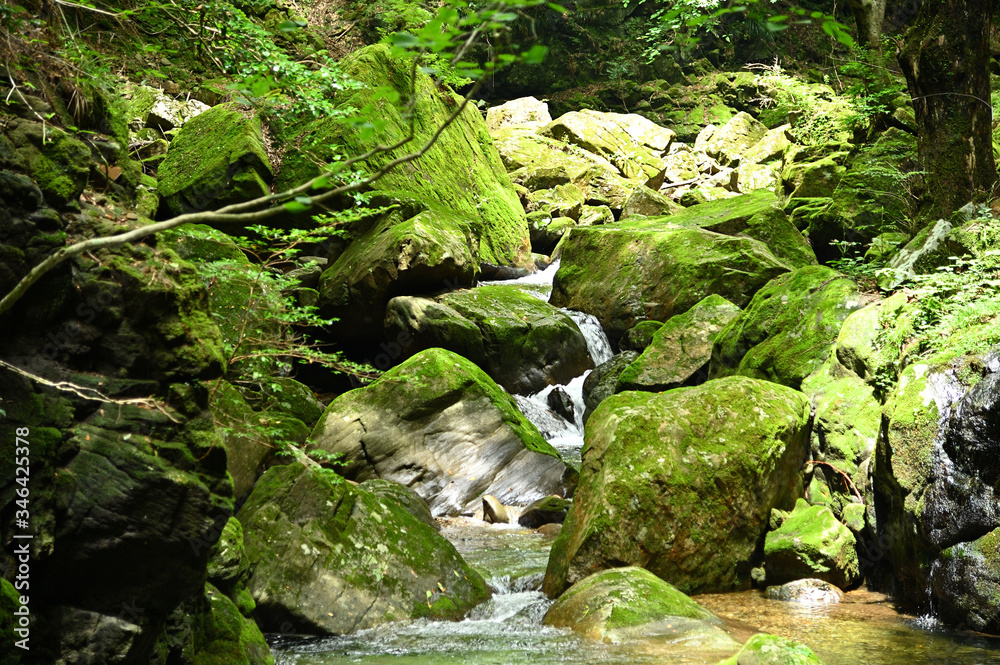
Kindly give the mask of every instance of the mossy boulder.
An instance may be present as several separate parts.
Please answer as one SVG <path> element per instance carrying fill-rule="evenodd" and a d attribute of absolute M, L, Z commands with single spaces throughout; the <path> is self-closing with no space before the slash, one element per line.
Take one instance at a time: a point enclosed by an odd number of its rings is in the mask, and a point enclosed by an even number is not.
<path fill-rule="evenodd" d="M 27 120 L 13 119 L 5 128 L 4 133 L 14 151 L 14 160 L 37 184 L 43 193 L 48 204 L 58 208 L 77 200 L 85 188 L 90 171 L 91 151 L 85 144 L 62 130 Z"/>
<path fill-rule="evenodd" d="M 575 221 L 579 218 L 584 204 L 587 199 L 583 190 L 574 183 L 558 184 L 552 188 L 533 191 L 530 195 L 531 200 L 527 208 L 530 212 L 543 211 L 553 218 L 568 217 Z"/>
<path fill-rule="evenodd" d="M 969 352 L 967 338 L 983 326 L 995 346 L 995 330 L 991 324 L 979 324 L 952 336 L 933 353 L 909 360 L 885 402 L 882 427 L 874 459 L 875 519 L 878 534 L 888 540 L 888 554 L 899 595 L 910 602 L 926 602 L 928 587 L 936 607 L 949 607 L 948 620 L 962 623 L 983 622 L 982 616 L 969 600 L 983 593 L 996 569 L 994 561 L 982 564 L 982 572 L 966 567 L 964 575 L 957 574 L 961 567 L 957 563 L 940 579 L 937 572 L 949 565 L 946 553 L 972 552 L 988 541 L 972 544 L 1000 527 L 995 507 L 1000 499 L 1000 428 L 996 416 L 1000 402 L 1000 375 L 995 353 Z"/>
<path fill-rule="evenodd" d="M 737 654 L 716 664 L 719 665 L 823 665 L 822 661 L 816 656 L 810 648 L 804 645 L 782 637 L 761 633 L 755 635 L 748 640 Z"/>
<path fill-rule="evenodd" d="M 267 195 L 273 172 L 263 143 L 261 121 L 253 113 L 234 104 L 222 104 L 202 113 L 186 123 L 171 143 L 166 156 L 157 172 L 161 209 L 172 215 L 209 210 Z"/>
<path fill-rule="evenodd" d="M 230 517 L 225 523 L 218 540 L 212 548 L 207 569 L 208 581 L 227 595 L 232 597 L 236 595 L 239 587 L 249 578 L 250 570 L 249 563 L 246 558 L 243 527 L 235 517 Z"/>
<path fill-rule="evenodd" d="M 642 352 L 647 348 L 652 341 L 655 334 L 665 323 L 660 321 L 641 321 L 631 328 L 619 342 L 619 348 L 623 350 L 628 350 Z"/>
<path fill-rule="evenodd" d="M 274 659 L 263 635 L 253 619 L 243 616 L 234 602 L 226 595 L 211 584 L 206 584 L 203 610 L 193 616 L 192 642 L 184 651 L 182 662 L 194 665 L 273 665 Z"/>
<path fill-rule="evenodd" d="M 431 514 L 428 505 L 415 491 L 399 483 L 378 479 L 369 479 L 360 484 L 361 488 L 378 496 L 388 501 L 392 501 L 407 510 L 413 517 L 438 531 L 439 527 Z"/>
<path fill-rule="evenodd" d="M 696 150 L 702 151 L 723 165 L 735 165 L 739 163 L 746 152 L 763 138 L 767 132 L 767 127 L 745 112 L 741 111 L 734 116 L 724 125 L 720 127 L 710 126 L 699 135 L 695 145 Z"/>
<path fill-rule="evenodd" d="M 794 268 L 816 264 L 816 258 L 804 236 L 796 229 L 782 209 L 779 201 L 771 191 L 757 191 L 742 195 L 697 204 L 671 215 L 669 221 L 680 226 L 700 228 L 726 235 L 754 238 L 764 243 L 777 258 Z M 634 222 L 632 226 L 642 228 L 642 222 Z M 653 226 L 660 220 L 649 220 Z"/>
<path fill-rule="evenodd" d="M 960 543 L 941 552 L 940 566 L 933 575 L 932 582 L 936 595 L 940 600 L 938 611 L 945 620 L 967 626 L 974 630 L 992 634 L 1000 633 L 1000 527 L 973 541 Z"/>
<path fill-rule="evenodd" d="M 799 499 L 795 508 L 782 523 L 779 528 L 767 534 L 764 547 L 768 583 L 781 584 L 799 579 L 821 579 L 842 588 L 852 587 L 861 580 L 855 539 L 850 530 L 838 521 L 830 509 L 819 505 L 810 506 L 804 499 Z"/>
<path fill-rule="evenodd" d="M 625 223 L 573 229 L 563 241 L 560 267 L 556 275 L 550 302 L 556 306 L 583 311 L 596 316 L 611 339 L 616 340 L 639 321 L 649 319 L 663 321 L 686 310 L 709 295 L 718 294 L 739 306 L 745 306 L 756 291 L 773 278 L 788 271 L 788 267 L 771 253 L 763 243 L 753 239 L 727 236 L 700 229 L 679 227 L 663 219 L 642 219 L 643 225 Z"/>
<path fill-rule="evenodd" d="M 480 114 L 471 104 L 447 127 L 421 159 L 401 165 L 372 184 L 374 189 L 390 199 L 420 204 L 445 216 L 454 216 L 470 223 L 474 230 L 472 251 L 485 261 L 497 265 L 530 266 L 528 230 L 523 209 Z M 383 125 L 370 136 L 335 117 L 325 117 L 284 128 L 281 139 L 302 149 L 286 156 L 276 183 L 279 191 L 296 186 L 320 173 L 317 162 L 332 161 L 338 146 L 349 154 L 361 154 L 377 145 L 392 145 L 407 136 L 410 128 L 408 98 L 413 83 L 415 136 L 412 142 L 395 151 L 379 153 L 363 166 L 372 173 L 392 160 L 425 144 L 456 109 L 461 99 L 446 87 L 439 88 L 430 76 L 417 70 L 415 83 L 410 79 L 410 60 L 393 58 L 389 45 L 377 44 L 354 52 L 340 63 L 346 75 L 366 85 L 359 90 L 344 92 L 338 103 L 358 107 L 373 103 Z M 395 104 L 385 97 L 376 100 L 374 90 L 387 85 L 401 95 Z"/>
<path fill-rule="evenodd" d="M 841 364 L 835 353 L 816 372 L 802 381 L 801 390 L 811 398 L 815 411 L 811 441 L 812 459 L 828 462 L 852 478 L 856 486 L 861 484 L 861 478 L 856 478 L 860 464 L 873 454 L 881 423 L 881 402 L 876 398 L 873 388 L 855 373 Z M 841 495 L 840 504 L 851 499 L 852 492 L 837 473 L 828 479 Z"/>
<path fill-rule="evenodd" d="M 481 576 L 467 564 L 447 540 L 396 503 L 345 482 L 332 482 L 327 473 L 297 463 L 268 469 L 240 511 L 239 518 L 244 527 L 246 552 L 254 572 L 249 587 L 258 606 L 255 615 L 263 630 L 271 632 L 318 634 L 342 634 L 399 620 L 426 616 L 441 619 L 458 619 L 490 594 Z"/>
<path fill-rule="evenodd" d="M 707 379 L 707 366 L 711 358 L 714 339 L 725 326 L 740 313 L 739 308 L 718 295 L 711 295 L 699 302 L 686 312 L 671 318 L 656 331 L 651 342 L 637 359 L 628 366 L 619 377 L 615 392 L 627 390 L 645 390 L 656 392 L 667 390 Z"/>
<path fill-rule="evenodd" d="M 584 192 L 587 205 L 607 206 L 612 210 L 621 210 L 629 194 L 639 181 L 624 178 L 613 164 L 606 159 L 572 144 L 568 144 L 549 136 L 543 136 L 532 130 L 521 128 L 506 128 L 495 133 L 495 144 L 513 182 L 533 191 L 553 188 L 560 185 L 573 184 Z"/>
<path fill-rule="evenodd" d="M 514 399 L 470 361 L 443 349 L 431 349 L 421 352 L 386 373 L 372 385 L 345 393 L 332 402 L 311 435 L 316 447 L 331 453 L 343 453 L 346 464 L 342 473 L 351 480 L 378 478 L 399 482 L 415 490 L 430 505 L 433 515 L 451 515 L 474 511 L 482 494 L 493 494 L 506 505 L 524 505 L 549 494 L 566 495 L 575 475 L 537 430 L 517 409 Z"/>
<path fill-rule="evenodd" d="M 643 568 L 625 567 L 598 572 L 576 583 L 558 598 L 545 615 L 544 625 L 570 629 L 592 640 L 615 643 L 632 638 L 665 638 L 683 642 L 687 649 L 697 646 L 699 653 L 710 650 L 732 651 L 740 646 L 721 629 L 721 621 L 679 590 Z"/>
<path fill-rule="evenodd" d="M 406 220 L 401 220 L 402 213 L 397 211 L 391 214 L 353 242 L 341 256 L 321 276 L 318 289 L 320 294 L 319 306 L 323 316 L 339 319 L 331 328 L 343 339 L 368 343 L 382 337 L 386 305 L 394 296 L 437 292 L 443 289 L 472 285 L 478 272 L 479 260 L 472 228 L 457 215 L 426 211 Z"/>
<path fill-rule="evenodd" d="M 580 479 L 572 507 L 551 552 L 543 590 L 552 597 L 597 570 L 626 564 L 641 566 L 687 593 L 748 588 L 755 550 L 767 528 L 771 508 L 791 507 L 802 486 L 799 470 L 807 450 L 809 407 L 806 397 L 786 387 L 743 377 L 730 377 L 691 388 L 682 388 L 662 393 L 623 392 L 604 400 L 588 421 Z"/>
<path fill-rule="evenodd" d="M 879 287 L 886 290 L 893 290 L 902 283 L 913 279 L 918 275 L 929 273 L 942 266 L 949 264 L 949 258 L 957 253 L 954 248 L 949 245 L 948 240 L 953 228 L 951 222 L 941 219 L 923 229 L 909 242 L 897 251 L 878 278 Z"/>
<path fill-rule="evenodd" d="M 276 440 L 276 434 L 283 431 L 280 427 L 282 416 L 254 412 L 241 395 L 229 382 L 207 382 L 206 387 L 211 396 L 209 403 L 220 441 L 226 451 L 227 469 L 232 478 L 236 500 L 241 501 L 247 497 L 258 477 L 281 450 L 281 442 Z"/>
<path fill-rule="evenodd" d="M 548 110 L 548 104 L 530 96 L 508 101 L 503 104 L 488 108 L 486 118 L 486 124 L 491 133 L 504 127 L 525 126 L 539 128 L 553 121 Z"/>
<path fill-rule="evenodd" d="M 635 351 L 623 351 L 601 364 L 590 373 L 584 381 L 583 394 L 585 401 L 585 412 L 583 418 L 585 424 L 594 411 L 601 402 L 614 394 L 618 379 L 621 374 L 640 354 Z"/>
<path fill-rule="evenodd" d="M 182 258 L 196 263 L 203 263 L 219 261 L 227 261 L 246 265 L 249 261 L 230 236 L 209 226 L 201 224 L 187 224 L 160 232 L 156 236 L 157 246 L 168 246 Z"/>
<path fill-rule="evenodd" d="M 406 341 L 401 355 L 409 356 L 426 349 L 438 347 L 453 351 L 474 362 L 509 392 L 523 394 L 536 392 L 549 385 L 566 383 L 593 367 L 585 339 L 574 320 L 564 312 L 515 286 L 497 285 L 452 292 L 434 300 L 411 298 L 396 298 L 387 306 L 386 326 L 387 338 Z"/>
<path fill-rule="evenodd" d="M 716 337 L 709 374 L 713 378 L 737 374 L 769 380 L 798 389 L 803 379 L 818 369 L 830 354 L 843 322 L 850 313 L 860 308 L 862 303 L 857 286 L 850 278 L 824 266 L 808 266 L 776 278 L 758 292 L 740 315 L 735 318 Z"/>
<path fill-rule="evenodd" d="M 552 251 L 568 230 L 576 226 L 577 222 L 570 216 L 553 216 L 551 212 L 543 210 L 529 214 L 529 225 L 531 236 L 532 249 L 534 252 L 547 255 Z M 577 215 L 581 214 L 578 209 Z"/>
<path fill-rule="evenodd" d="M 550 496 L 538 500 L 526 507 L 518 517 L 517 522 L 522 526 L 530 528 L 537 528 L 545 524 L 562 523 L 572 502 L 565 498 Z"/>
<path fill-rule="evenodd" d="M 614 164 L 621 176 L 625 178 L 643 180 L 655 176 L 663 167 L 660 156 L 667 151 L 675 136 L 674 132 L 636 114 L 606 113 L 585 109 L 566 113 L 539 130 L 539 134 L 572 144 L 601 157 Z"/>
<path fill-rule="evenodd" d="M 639 216 L 644 217 L 654 216 L 658 217 L 675 214 L 684 208 L 669 198 L 642 184 L 631 192 L 622 209 L 621 220 Z"/>

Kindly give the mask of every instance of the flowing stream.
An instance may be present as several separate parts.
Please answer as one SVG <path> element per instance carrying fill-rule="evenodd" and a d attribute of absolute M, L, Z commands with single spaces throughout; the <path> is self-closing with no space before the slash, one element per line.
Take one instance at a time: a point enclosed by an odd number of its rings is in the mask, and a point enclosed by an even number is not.
<path fill-rule="evenodd" d="M 494 588 L 493 597 L 460 622 L 420 620 L 391 624 L 345 636 L 311 638 L 270 636 L 277 665 L 419 665 L 650 665 L 666 663 L 713 665 L 732 654 L 706 651 L 659 634 L 613 644 L 592 642 L 568 630 L 545 627 L 541 621 L 551 602 L 539 591 L 554 537 L 512 525 L 493 525 L 471 518 L 439 519 L 443 533 Z M 740 643 L 756 632 L 769 632 L 808 644 L 827 665 L 919 665 L 926 664 L 1000 665 L 1000 638 L 961 634 L 939 628 L 933 620 L 898 613 L 886 596 L 861 589 L 847 593 L 845 601 L 834 605 L 804 605 L 765 599 L 760 591 L 695 596 L 695 600 L 724 620 L 726 630 Z M 587 373 L 562 386 L 551 386 L 534 395 L 514 395 L 520 409 L 569 462 L 579 464 L 583 438 L 583 384 Z M 611 357 L 611 347 L 594 317 L 567 310 L 584 334 L 596 366 Z M 490 284 L 512 284 L 547 301 L 557 264 L 527 277 Z M 573 419 L 564 417 L 550 407 L 549 398 L 554 391 L 565 391 L 573 405 Z"/>

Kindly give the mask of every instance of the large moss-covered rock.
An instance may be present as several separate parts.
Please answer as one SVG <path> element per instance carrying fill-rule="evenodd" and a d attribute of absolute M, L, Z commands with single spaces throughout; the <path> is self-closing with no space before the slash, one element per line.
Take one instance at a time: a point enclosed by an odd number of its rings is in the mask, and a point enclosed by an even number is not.
<path fill-rule="evenodd" d="M 193 118 L 186 123 L 172 142 L 165 158 L 158 170 L 158 192 L 161 198 L 161 207 L 173 215 L 213 209 L 267 195 L 273 172 L 264 146 L 260 119 L 235 105 L 219 105 Z"/>
<path fill-rule="evenodd" d="M 333 483 L 325 473 L 296 463 L 267 470 L 238 515 L 244 527 L 247 556 L 254 570 L 249 587 L 257 603 L 256 618 L 265 631 L 322 634 L 341 634 L 393 621 L 424 616 L 455 620 L 490 595 L 485 582 L 462 558 L 444 537 L 395 503 L 344 481 Z"/>
<path fill-rule="evenodd" d="M 455 215 L 475 227 L 473 250 L 485 261 L 497 265 L 530 265 L 530 249 L 525 214 L 479 113 L 471 104 L 445 130 L 421 159 L 400 166 L 373 183 L 374 189 L 392 199 L 420 204 L 447 215 Z M 291 188 L 320 173 L 316 161 L 333 161 L 336 145 L 350 154 L 361 154 L 377 145 L 391 145 L 406 137 L 409 131 L 410 61 L 393 58 L 389 45 L 379 44 L 360 49 L 343 60 L 341 66 L 347 75 L 369 87 L 343 93 L 339 103 L 358 107 L 373 103 L 383 124 L 371 137 L 334 117 L 325 117 L 286 129 L 284 139 L 302 149 L 286 156 L 276 183 L 279 190 Z M 365 164 L 372 173 L 390 161 L 425 144 L 455 110 L 460 98 L 446 88 L 439 89 L 431 77 L 417 70 L 414 92 L 415 139 L 397 151 L 380 153 Z M 384 97 L 375 99 L 373 89 L 387 85 L 401 95 L 396 104 Z"/>
<path fill-rule="evenodd" d="M 572 183 L 583 191 L 587 201 L 595 205 L 606 205 L 613 209 L 620 210 L 629 194 L 639 181 L 623 178 L 613 164 L 606 159 L 572 144 L 568 144 L 548 136 L 543 136 L 530 129 L 520 128 L 506 128 L 494 133 L 496 146 L 513 182 L 534 191 Z"/>
<path fill-rule="evenodd" d="M 657 217 L 670 215 L 680 211 L 684 208 L 664 195 L 642 184 L 630 194 L 623 207 L 621 215 L 621 219 L 640 216 L 646 217 L 653 216 Z"/>
<path fill-rule="evenodd" d="M 807 450 L 809 407 L 806 397 L 785 387 L 744 377 L 733 377 L 661 393 L 623 392 L 604 400 L 588 422 L 580 480 L 569 515 L 552 549 L 543 588 L 551 597 L 597 570 L 628 564 L 642 566 L 687 593 L 748 587 L 753 556 L 774 507 L 790 507 L 802 488 L 799 470 Z"/>
<path fill-rule="evenodd" d="M 941 552 L 940 567 L 935 571 L 932 579 L 935 595 L 939 600 L 938 611 L 945 620 L 966 625 L 974 630 L 995 634 L 1000 630 L 1000 527 L 973 541 L 960 543 Z"/>
<path fill-rule="evenodd" d="M 444 349 L 429 349 L 416 355 L 390 371 L 370 386 L 351 391 L 333 400 L 311 437 L 320 449 L 345 455 L 344 475 L 356 481 L 376 477 L 399 482 L 416 490 L 429 504 L 435 516 L 474 511 L 482 494 L 493 494 L 505 504 L 526 504 L 551 493 L 565 495 L 574 474 L 534 427 L 517 409 L 513 398 L 470 361 Z"/>
<path fill-rule="evenodd" d="M 956 252 L 946 243 L 953 226 L 949 221 L 942 219 L 926 227 L 894 255 L 878 278 L 879 287 L 886 290 L 892 290 L 905 281 L 911 280 L 918 275 L 930 273 L 939 267 L 948 264 L 948 259 Z"/>
<path fill-rule="evenodd" d="M 621 374 L 630 364 L 638 358 L 639 353 L 635 351 L 623 351 L 595 368 L 584 381 L 583 392 L 585 403 L 584 424 L 589 419 L 593 412 L 602 401 L 614 394 L 616 385 Z"/>
<path fill-rule="evenodd" d="M 438 347 L 453 351 L 474 362 L 509 392 L 523 394 L 535 393 L 548 385 L 565 384 L 593 366 L 584 337 L 575 322 L 564 312 L 514 286 L 484 286 L 476 289 L 456 291 L 434 300 L 403 297 L 390 300 L 386 315 L 387 338 L 407 341 L 402 355 L 409 356 L 426 349 Z"/>
<path fill-rule="evenodd" d="M 824 580 L 843 588 L 855 585 L 860 579 L 859 564 L 855 548 L 856 542 L 850 530 L 837 520 L 829 508 L 818 505 L 809 506 L 804 499 L 799 499 L 794 510 L 781 524 L 779 528 L 767 534 L 764 547 L 767 566 L 767 578 L 769 583 L 779 584 L 800 579 L 812 578 Z"/>
<path fill-rule="evenodd" d="M 546 125 L 552 121 L 547 104 L 529 96 L 508 101 L 498 106 L 490 107 L 487 111 L 486 121 L 487 127 L 491 133 L 506 127 L 527 126 L 536 128 Z"/>
<path fill-rule="evenodd" d="M 756 291 L 773 278 L 789 270 L 761 242 L 752 239 L 727 236 L 700 229 L 679 227 L 664 220 L 643 220 L 642 228 L 626 223 L 573 229 L 562 243 L 562 260 L 555 279 L 550 302 L 554 305 L 587 312 L 597 317 L 612 340 L 619 338 L 638 321 L 649 319 L 664 321 L 685 311 L 708 295 L 717 293 L 738 306 L 745 306 Z"/>
<path fill-rule="evenodd" d="M 717 665 L 823 665 L 822 661 L 815 655 L 809 647 L 778 636 L 760 633 L 755 635 L 748 640 L 736 655 L 722 661 Z"/>
<path fill-rule="evenodd" d="M 805 377 L 817 370 L 829 355 L 844 320 L 862 304 L 856 284 L 852 280 L 833 270 L 822 266 L 808 266 L 777 278 L 760 290 L 746 308 L 716 337 L 709 374 L 712 378 L 736 374 L 740 374 L 777 382 L 797 389 Z"/>
<path fill-rule="evenodd" d="M 651 342 L 639 357 L 628 366 L 619 377 L 615 391 L 632 390 L 645 390 L 657 392 L 687 385 L 689 381 L 707 378 L 707 365 L 711 358 L 713 342 L 718 333 L 740 312 L 739 308 L 717 294 L 704 299 L 683 314 L 671 318 L 656 331 Z"/>
<path fill-rule="evenodd" d="M 721 127 L 710 126 L 699 135 L 695 146 L 697 150 L 701 150 L 724 165 L 732 165 L 738 163 L 746 152 L 763 138 L 767 132 L 767 127 L 742 110 Z"/>
<path fill-rule="evenodd" d="M 14 152 L 1 161 L 16 163 L 3 166 L 16 166 L 28 173 L 42 191 L 49 205 L 60 207 L 77 200 L 86 186 L 90 169 L 91 151 L 85 144 L 62 130 L 50 127 L 43 127 L 42 123 L 25 120 L 13 119 L 4 129 L 4 134 Z"/>
<path fill-rule="evenodd" d="M 576 583 L 558 598 L 545 615 L 543 623 L 550 626 L 570 628 L 590 639 L 613 643 L 633 637 L 667 637 L 673 640 L 682 640 L 686 648 L 698 647 L 700 653 L 709 650 L 731 651 L 740 647 L 720 627 L 721 621 L 675 587 L 642 568 L 626 567 L 598 572 Z"/>
<path fill-rule="evenodd" d="M 472 285 L 478 270 L 479 258 L 470 226 L 457 216 L 440 212 L 425 211 L 410 219 L 401 220 L 402 213 L 394 212 L 352 243 L 333 265 L 324 271 L 319 283 L 319 306 L 324 316 L 339 318 L 332 328 L 343 338 L 363 342 L 381 339 L 386 305 L 393 296 L 408 294 L 431 293 L 444 289 Z"/>
<path fill-rule="evenodd" d="M 585 109 L 564 114 L 539 131 L 541 135 L 548 136 L 579 147 L 612 162 L 624 178 L 643 180 L 654 176 L 664 167 L 660 156 L 667 151 L 675 136 L 674 132 L 636 114 L 605 113 Z"/>
<path fill-rule="evenodd" d="M 884 407 L 882 428 L 874 459 L 875 510 L 878 535 L 886 539 L 895 585 L 901 597 L 913 603 L 927 602 L 927 588 L 936 607 L 948 607 L 948 620 L 985 626 L 990 633 L 1000 629 L 994 614 L 987 618 L 969 600 L 987 592 L 990 580 L 995 579 L 996 558 L 971 555 L 991 542 L 987 536 L 1000 526 L 996 506 L 1000 498 L 1000 425 L 996 416 L 1000 399 L 1000 366 L 995 355 L 968 351 L 970 336 L 983 335 L 997 343 L 993 324 L 979 324 L 952 336 L 936 353 L 912 360 L 901 372 L 895 388 L 889 394 Z"/>

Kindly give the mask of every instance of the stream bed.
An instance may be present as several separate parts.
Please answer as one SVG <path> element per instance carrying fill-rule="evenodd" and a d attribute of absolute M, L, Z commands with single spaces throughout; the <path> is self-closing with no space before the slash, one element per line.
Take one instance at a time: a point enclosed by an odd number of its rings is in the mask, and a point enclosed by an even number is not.
<path fill-rule="evenodd" d="M 458 622 L 420 620 L 404 624 L 392 624 L 346 636 L 319 638 L 272 638 L 277 665 L 342 665 L 358 663 L 369 665 L 581 665 L 597 663 L 608 665 L 651 665 L 655 663 L 714 664 L 731 654 L 706 651 L 656 636 L 615 644 L 594 643 L 566 630 L 542 626 L 542 618 L 551 603 L 539 590 L 553 537 L 511 525 L 490 525 L 471 518 L 441 519 L 442 531 L 495 588 L 494 598 L 476 608 L 466 620 Z M 861 589 L 850 592 L 840 605 L 810 606 L 765 599 L 759 591 L 694 596 L 696 600 L 725 621 L 727 630 L 740 642 L 756 632 L 770 632 L 808 644 L 827 665 L 914 665 L 946 663 L 957 665 L 1000 664 L 1000 639 L 963 635 L 935 627 L 931 621 L 898 613 L 884 595 Z"/>

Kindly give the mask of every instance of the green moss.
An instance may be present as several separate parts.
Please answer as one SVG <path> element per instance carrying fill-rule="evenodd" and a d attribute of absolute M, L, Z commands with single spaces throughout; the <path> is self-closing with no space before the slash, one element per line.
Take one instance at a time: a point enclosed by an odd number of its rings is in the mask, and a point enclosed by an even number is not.
<path fill-rule="evenodd" d="M 88 146 L 61 130 L 49 127 L 43 130 L 42 124 L 22 120 L 14 122 L 7 130 L 7 135 L 15 147 L 18 156 L 32 178 L 38 185 L 50 205 L 60 207 L 77 200 L 86 185 L 90 170 L 91 155 Z"/>
<path fill-rule="evenodd" d="M 21 662 L 20 655 L 22 651 L 13 645 L 13 641 L 22 639 L 14 634 L 14 629 L 18 624 L 14 614 L 21 606 L 19 599 L 21 595 L 8 580 L 0 578 L 0 635 L 0 647 L 0 665 L 16 665 Z"/>
<path fill-rule="evenodd" d="M 750 638 L 739 652 L 730 658 L 720 662 L 718 665 L 737 665 L 741 663 L 752 663 L 762 665 L 823 665 L 822 661 L 806 646 L 778 636 L 766 634 L 757 634 Z"/>
<path fill-rule="evenodd" d="M 729 324 L 716 338 L 709 375 L 715 377 L 737 374 L 774 381 L 797 389 L 804 378 L 818 369 L 829 355 L 844 319 L 862 304 L 856 284 L 848 278 L 828 268 L 820 266 L 808 266 L 775 279 L 757 293 L 744 311 Z"/>
<path fill-rule="evenodd" d="M 243 616 L 232 600 L 212 585 L 206 583 L 205 592 L 206 610 L 195 618 L 192 644 L 185 651 L 186 659 L 193 665 L 274 665 L 274 659 L 260 630 L 254 621 Z"/>
<path fill-rule="evenodd" d="M 157 242 L 159 246 L 172 248 L 182 259 L 193 261 L 197 263 L 219 261 L 230 261 L 237 264 L 249 264 L 248 260 L 244 254 L 230 237 L 224 233 L 202 224 L 188 224 L 164 231 L 157 234 Z"/>
<path fill-rule="evenodd" d="M 828 507 L 821 505 L 808 505 L 804 499 L 799 499 L 794 510 L 786 518 L 777 529 L 767 534 L 764 547 L 767 563 L 769 584 L 780 584 L 798 579 L 813 578 L 821 579 L 841 587 L 851 586 L 860 579 L 860 570 L 855 546 L 856 542 L 850 530 L 838 521 Z"/>
<path fill-rule="evenodd" d="M 800 464 L 807 447 L 809 406 L 803 395 L 781 385 L 733 376 L 692 388 L 681 388 L 662 393 L 622 392 L 603 401 L 588 421 L 581 474 L 572 507 L 551 552 L 544 591 L 554 596 L 595 569 L 624 565 L 640 565 L 687 593 L 738 588 L 749 584 L 750 563 L 773 507 L 790 507 L 794 496 L 801 494 Z"/>
<path fill-rule="evenodd" d="M 420 160 L 398 167 L 372 186 L 394 200 L 418 202 L 440 211 L 453 213 L 477 223 L 478 252 L 483 260 L 494 264 L 527 266 L 530 262 L 528 230 L 523 210 L 478 112 L 470 105 Z M 374 45 L 351 54 L 342 64 L 346 74 L 371 87 L 388 85 L 402 96 L 398 106 L 383 99 L 375 100 L 371 88 L 345 93 L 341 104 L 360 107 L 373 102 L 384 124 L 370 139 L 335 118 L 327 118 L 289 129 L 285 140 L 301 144 L 301 151 L 286 156 L 277 183 L 278 190 L 293 187 L 320 173 L 316 161 L 333 161 L 332 146 L 339 145 L 349 154 L 361 154 L 376 143 L 393 144 L 408 134 L 409 124 L 403 112 L 410 90 L 409 65 L 404 61 L 392 59 L 388 45 Z M 408 151 L 424 143 L 456 108 L 458 99 L 450 90 L 440 92 L 429 76 L 418 73 L 415 89 L 416 134 L 413 144 L 401 149 Z M 367 169 L 374 171 L 402 153 L 397 151 L 380 155 L 367 162 Z"/>
<path fill-rule="evenodd" d="M 272 174 L 270 162 L 263 144 L 260 119 L 253 115 L 247 115 L 235 104 L 224 104 L 212 108 L 187 122 L 172 142 L 165 158 L 158 171 L 158 193 L 171 214 L 179 214 L 216 208 L 229 204 L 249 200 L 269 193 L 267 182 Z"/>

